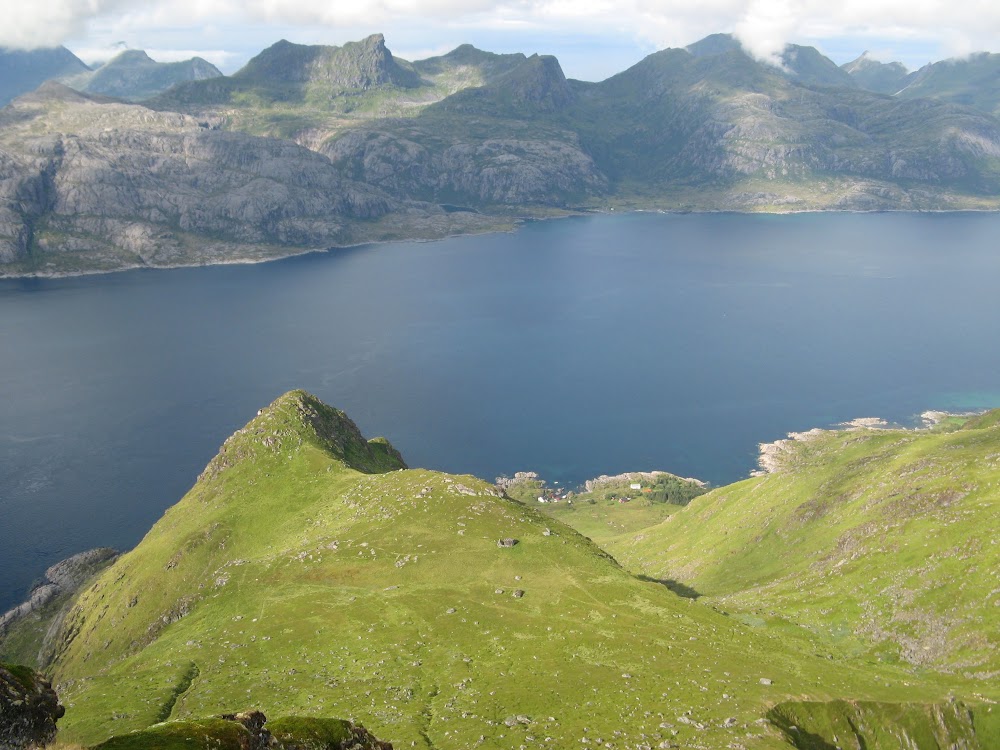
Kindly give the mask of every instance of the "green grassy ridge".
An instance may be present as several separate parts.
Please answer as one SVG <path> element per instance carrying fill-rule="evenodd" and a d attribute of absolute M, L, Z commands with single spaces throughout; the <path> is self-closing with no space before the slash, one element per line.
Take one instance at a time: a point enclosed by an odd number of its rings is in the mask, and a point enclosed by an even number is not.
<path fill-rule="evenodd" d="M 1000 428 L 996 411 L 967 423 L 967 429 L 927 431 L 881 430 L 828 431 L 794 443 L 781 471 L 712 491 L 658 526 L 643 531 L 613 548 L 617 558 L 633 571 L 682 582 L 749 621 L 780 620 L 796 624 L 829 641 L 836 650 L 928 668 L 948 670 L 997 694 L 992 680 L 1000 668 L 1000 615 L 998 611 L 1000 552 L 993 535 L 1000 519 Z"/>
<path fill-rule="evenodd" d="M 608 742 L 620 747 L 666 742 L 686 747 L 784 747 L 780 733 L 761 718 L 775 702 L 806 698 L 936 702 L 957 687 L 946 678 L 925 680 L 895 666 L 826 659 L 809 634 L 759 628 L 672 593 L 663 585 L 637 580 L 585 537 L 475 479 L 417 469 L 365 475 L 338 458 L 332 441 L 300 407 L 313 402 L 299 392 L 279 399 L 233 438 L 224 454 L 238 459 L 207 475 L 155 525 L 137 549 L 125 555 L 80 596 L 65 623 L 64 646 L 52 668 L 68 715 L 60 722 L 62 740 L 90 745 L 155 724 L 258 708 L 268 715 L 352 717 L 387 741 L 437 748 L 536 746 L 556 748 Z M 496 545 L 502 536 L 520 540 L 512 549 Z"/>

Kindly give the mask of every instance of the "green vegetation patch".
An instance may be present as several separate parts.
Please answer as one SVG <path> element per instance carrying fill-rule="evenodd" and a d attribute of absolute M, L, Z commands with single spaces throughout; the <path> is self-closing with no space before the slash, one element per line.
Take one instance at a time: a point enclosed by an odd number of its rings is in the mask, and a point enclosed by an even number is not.
<path fill-rule="evenodd" d="M 143 730 L 113 737 L 95 746 L 93 750 L 245 750 L 250 746 L 251 734 L 246 728 L 237 722 L 216 718 L 163 723 Z"/>
<path fill-rule="evenodd" d="M 267 728 L 278 742 L 288 750 L 338 750 L 344 742 L 353 737 L 353 726 L 349 721 L 336 719 L 309 717 L 282 717 L 266 723 Z"/>

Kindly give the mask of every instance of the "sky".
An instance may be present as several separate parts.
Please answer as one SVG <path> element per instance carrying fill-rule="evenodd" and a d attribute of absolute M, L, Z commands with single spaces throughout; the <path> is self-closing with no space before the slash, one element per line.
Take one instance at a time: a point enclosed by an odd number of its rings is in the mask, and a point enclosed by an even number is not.
<path fill-rule="evenodd" d="M 899 60 L 913 70 L 926 63 L 979 51 L 1000 51 L 1000 4 L 993 0 L 635 0 L 45 0 L 29 2 L 10 2 L 0 34 L 0 46 L 24 49 L 64 44 L 89 64 L 105 60 L 122 48 L 145 49 L 154 59 L 165 62 L 201 56 L 231 74 L 256 53 L 280 39 L 307 44 L 341 44 L 379 32 L 385 34 L 387 46 L 398 57 L 413 60 L 444 53 L 465 42 L 493 52 L 556 54 L 568 77 L 599 81 L 624 69 L 660 48 L 684 46 L 715 32 L 734 33 L 749 53 L 762 60 L 776 60 L 786 43 L 811 44 L 840 64 L 853 59 L 866 50 L 883 62 Z"/>

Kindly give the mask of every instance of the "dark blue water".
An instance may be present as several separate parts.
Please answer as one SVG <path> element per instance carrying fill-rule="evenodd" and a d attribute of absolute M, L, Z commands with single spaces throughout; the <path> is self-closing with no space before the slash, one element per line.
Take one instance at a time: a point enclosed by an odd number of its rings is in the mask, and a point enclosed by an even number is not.
<path fill-rule="evenodd" d="M 0 610 L 14 601 L 49 563 L 96 545 L 129 547 L 189 486 L 222 441 L 282 391 L 301 386 L 348 412 L 368 435 L 386 434 L 411 464 L 486 477 L 528 468 L 565 483 L 624 470 L 663 469 L 721 484 L 743 477 L 754 467 L 756 444 L 798 430 L 873 414 L 904 422 L 923 410 L 1000 406 L 1000 215 L 817 215 L 783 216 L 695 215 L 622 215 L 534 223 L 515 234 L 367 247 L 259 265 L 126 273 L 64 280 L 0 282 Z"/>

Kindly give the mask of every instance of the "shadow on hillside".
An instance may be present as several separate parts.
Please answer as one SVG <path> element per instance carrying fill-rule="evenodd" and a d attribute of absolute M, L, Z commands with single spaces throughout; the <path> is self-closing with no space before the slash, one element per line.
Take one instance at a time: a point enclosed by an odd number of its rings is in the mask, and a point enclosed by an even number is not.
<path fill-rule="evenodd" d="M 637 577 L 641 580 L 647 582 L 656 583 L 664 586 L 679 596 L 691 599 L 697 599 L 701 596 L 699 592 L 692 588 L 680 582 L 670 579 L 659 579 L 640 574 Z"/>

